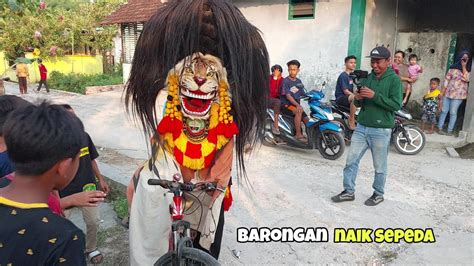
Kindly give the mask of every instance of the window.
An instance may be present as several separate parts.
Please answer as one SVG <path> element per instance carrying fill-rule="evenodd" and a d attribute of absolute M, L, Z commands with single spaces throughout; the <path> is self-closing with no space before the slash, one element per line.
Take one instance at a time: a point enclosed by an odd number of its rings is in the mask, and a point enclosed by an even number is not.
<path fill-rule="evenodd" d="M 313 19 L 315 16 L 315 0 L 289 0 L 289 18 L 290 20 L 295 19 Z"/>
<path fill-rule="evenodd" d="M 136 45 L 139 37 L 143 29 L 143 24 L 141 23 L 128 23 L 126 24 L 121 24 L 122 30 L 122 45 L 123 49 L 122 50 L 124 63 L 132 63 Z"/>

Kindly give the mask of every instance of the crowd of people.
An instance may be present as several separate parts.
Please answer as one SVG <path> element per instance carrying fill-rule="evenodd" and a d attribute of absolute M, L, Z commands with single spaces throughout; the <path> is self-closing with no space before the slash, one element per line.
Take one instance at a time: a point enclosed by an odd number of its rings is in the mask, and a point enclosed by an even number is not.
<path fill-rule="evenodd" d="M 418 63 L 418 56 L 414 54 L 409 55 L 409 65 L 404 62 L 405 52 L 399 50 L 394 53 L 393 60 L 389 50 L 384 47 L 377 47 L 372 50 L 370 55 L 372 71 L 367 78 L 362 80 L 360 90 L 356 89 L 350 74 L 356 69 L 357 59 L 354 55 L 347 56 L 344 60 L 344 70 L 338 77 L 335 90 L 335 99 L 337 104 L 350 110 L 349 127 L 354 130 L 351 140 L 351 144 L 343 174 L 343 192 L 331 198 L 335 203 L 355 200 L 355 181 L 360 160 L 368 149 L 371 149 L 375 173 L 373 185 L 374 194 L 364 203 L 369 206 L 375 206 L 383 201 L 384 189 L 387 172 L 387 158 L 391 135 L 391 130 L 394 126 L 394 112 L 405 106 L 409 101 L 413 88 L 423 70 Z M 423 99 L 422 129 L 428 134 L 434 133 L 437 125 L 439 135 L 452 135 L 457 116 L 457 111 L 463 99 L 467 98 L 470 67 L 468 63 L 470 55 L 467 51 L 461 51 L 457 56 L 454 63 L 449 68 L 442 87 L 440 78 L 432 77 Z M 300 99 L 304 94 L 304 87 L 300 79 L 295 76 L 299 73 L 300 63 L 296 60 L 292 60 L 287 63 L 288 69 L 288 76 L 283 79 L 281 65 L 276 65 L 271 68 L 272 73 L 269 80 L 270 95 L 269 105 L 276 115 L 280 113 L 294 116 L 296 131 L 295 137 L 303 142 L 307 140 L 301 131 L 301 121 L 307 124 L 308 118 L 300 105 Z M 279 135 L 278 119 L 274 119 L 272 134 Z M 443 129 L 448 112 L 450 116 L 447 131 Z M 358 107 L 360 108 L 356 124 L 355 114 Z M 429 130 L 425 128 L 429 123 Z"/>
<path fill-rule="evenodd" d="M 450 66 L 442 85 L 440 77 L 432 77 L 423 96 L 422 107 L 422 129 L 428 134 L 434 133 L 436 126 L 438 134 L 452 136 L 457 116 L 457 112 L 463 100 L 467 98 L 471 67 L 468 63 L 470 56 L 469 51 L 463 50 L 455 57 L 455 63 Z M 297 78 L 300 68 L 300 63 L 296 60 L 292 60 L 287 63 L 288 77 L 282 77 L 283 69 L 279 64 L 272 66 L 269 81 L 269 106 L 278 117 L 279 113 L 294 116 L 296 131 L 295 137 L 302 142 L 308 141 L 301 131 L 301 122 L 308 123 L 308 117 L 300 104 L 300 99 L 304 94 L 304 86 L 301 80 Z M 393 70 L 402 83 L 402 107 L 406 107 L 410 99 L 414 85 L 423 71 L 423 67 L 418 64 L 419 57 L 415 54 L 409 54 L 409 64 L 404 63 L 406 53 L 398 49 L 393 56 L 393 61 L 389 62 L 389 68 Z M 351 129 L 356 129 L 355 116 L 357 109 L 353 102 L 355 94 L 353 80 L 349 75 L 356 69 L 357 59 L 353 54 L 344 58 L 344 71 L 338 76 L 335 89 L 335 100 L 337 104 L 350 110 L 349 125 Z M 274 135 L 280 135 L 278 119 L 274 119 L 274 123 L 271 130 Z M 449 122 L 446 130 L 443 130 L 448 112 L 449 116 Z M 425 129 L 428 123 L 430 129 Z"/>
<path fill-rule="evenodd" d="M 28 66 L 26 62 L 20 61 L 15 66 L 15 70 L 18 81 L 19 87 L 20 96 L 26 94 L 28 94 L 28 80 L 30 75 L 29 73 Z M 39 74 L 40 72 L 40 81 L 38 82 L 38 86 L 34 92 L 38 93 L 41 89 L 44 84 L 45 89 L 48 94 L 50 91 L 48 86 L 47 79 L 48 71 L 41 58 L 37 59 Z"/>
<path fill-rule="evenodd" d="M 81 121 L 75 115 L 70 105 L 64 104 L 59 105 L 46 103 L 35 105 L 19 97 L 11 95 L 0 96 L 0 177 L 0 220 L 2 224 L 0 231 L 0 265 L 35 265 L 86 265 L 85 256 L 93 264 L 101 263 L 103 256 L 97 247 L 97 236 L 99 225 L 99 215 L 98 206 L 104 199 L 109 191 L 108 185 L 103 178 L 95 160 L 99 155 L 89 135 L 85 132 Z M 86 226 L 86 236 L 71 222 L 66 219 L 74 208 L 80 209 Z"/>
<path fill-rule="evenodd" d="M 0 220 L 4 226 L 0 230 L 0 264 L 13 263 L 27 266 L 33 262 L 47 265 L 66 262 L 76 265 L 85 265 L 85 255 L 90 262 L 96 264 L 102 262 L 103 256 L 97 247 L 97 236 L 99 221 L 98 204 L 103 201 L 110 190 L 100 172 L 96 160 L 99 155 L 91 138 L 85 131 L 81 121 L 75 115 L 71 106 L 66 104 L 58 105 L 46 103 L 35 105 L 13 95 L 0 96 L 0 178 Z M 400 109 L 408 100 L 422 68 L 417 63 L 417 55 L 410 55 L 410 66 L 403 63 L 405 52 L 396 51 L 392 63 L 390 51 L 384 47 L 375 47 L 370 54 L 372 72 L 362 81 L 360 90 L 356 89 L 349 74 L 356 69 L 357 59 L 353 54 L 344 59 L 345 70 L 338 76 L 335 93 L 336 102 L 350 109 L 354 131 L 343 174 L 343 191 L 331 198 L 334 203 L 355 200 L 355 183 L 360 161 L 367 150 L 371 151 L 374 169 L 373 195 L 364 202 L 368 206 L 376 206 L 384 200 L 384 190 L 387 174 L 387 162 L 391 131 L 394 124 L 394 112 Z M 452 135 L 457 111 L 462 100 L 467 97 L 470 68 L 467 64 L 470 54 L 466 51 L 462 51 L 447 72 L 442 87 L 440 78 L 432 77 L 423 99 L 423 130 L 429 124 L 428 133 L 433 133 L 436 125 L 440 134 Z M 301 131 L 301 122 L 307 123 L 309 119 L 299 102 L 305 91 L 304 86 L 298 75 L 301 64 L 295 59 L 287 63 L 288 77 L 282 78 L 283 68 L 279 65 L 273 65 L 269 79 L 269 97 L 268 106 L 273 109 L 276 115 L 280 113 L 294 116 L 297 138 L 303 142 L 308 141 Z M 87 228 L 86 235 L 67 219 L 74 208 L 80 209 Z M 271 129 L 274 134 L 279 135 L 278 118 Z M 447 131 L 442 131 L 448 112 L 450 116 Z M 355 109 L 361 108 L 355 124 Z"/>

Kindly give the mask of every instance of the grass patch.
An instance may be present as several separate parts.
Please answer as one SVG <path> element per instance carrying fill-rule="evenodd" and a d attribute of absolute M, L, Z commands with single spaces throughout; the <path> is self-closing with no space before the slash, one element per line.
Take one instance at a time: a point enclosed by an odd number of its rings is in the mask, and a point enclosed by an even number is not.
<path fill-rule="evenodd" d="M 113 208 L 117 215 L 119 219 L 123 219 L 124 217 L 128 216 L 128 203 L 126 197 L 122 195 L 117 195 L 112 201 Z"/>
<path fill-rule="evenodd" d="M 65 74 L 55 71 L 50 74 L 48 81 L 48 85 L 52 88 L 59 90 L 85 94 L 85 88 L 91 86 L 97 86 L 116 85 L 123 84 L 122 73 L 117 71 L 107 74 L 97 74 L 93 75 L 77 74 L 73 73 L 69 74 Z"/>

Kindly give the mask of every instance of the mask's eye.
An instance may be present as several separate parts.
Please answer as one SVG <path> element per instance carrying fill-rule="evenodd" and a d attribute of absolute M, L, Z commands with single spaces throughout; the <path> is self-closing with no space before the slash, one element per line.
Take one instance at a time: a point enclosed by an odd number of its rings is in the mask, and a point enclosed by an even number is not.
<path fill-rule="evenodd" d="M 214 72 L 213 71 L 210 71 L 207 73 L 207 77 L 213 77 L 214 76 Z"/>
<path fill-rule="evenodd" d="M 188 67 L 186 67 L 185 70 L 186 73 L 189 74 L 193 74 L 193 72 L 192 68 Z"/>

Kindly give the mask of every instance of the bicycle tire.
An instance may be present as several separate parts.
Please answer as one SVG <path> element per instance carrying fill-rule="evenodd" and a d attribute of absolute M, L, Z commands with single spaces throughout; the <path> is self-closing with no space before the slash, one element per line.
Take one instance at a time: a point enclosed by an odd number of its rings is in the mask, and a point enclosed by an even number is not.
<path fill-rule="evenodd" d="M 195 248 L 183 247 L 181 251 L 182 253 L 182 257 L 179 264 L 175 264 L 175 259 L 177 255 L 172 252 L 168 252 L 157 260 L 157 262 L 153 265 L 158 266 L 164 266 L 197 265 L 209 265 L 213 266 L 216 265 L 220 265 L 218 261 L 213 257 L 209 254 L 201 250 Z"/>

